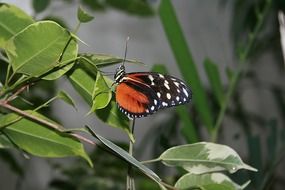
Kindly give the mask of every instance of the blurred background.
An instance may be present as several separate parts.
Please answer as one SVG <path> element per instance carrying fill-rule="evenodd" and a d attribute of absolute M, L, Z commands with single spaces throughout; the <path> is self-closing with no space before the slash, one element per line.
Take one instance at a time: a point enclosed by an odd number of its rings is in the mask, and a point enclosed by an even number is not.
<path fill-rule="evenodd" d="M 206 62 L 210 62 L 217 66 L 221 83 L 226 93 L 228 88 L 231 74 L 237 71 L 238 65 L 246 61 L 247 66 L 239 77 L 240 79 L 229 104 L 217 142 L 228 145 L 235 149 L 248 164 L 258 168 L 258 173 L 248 172 L 241 172 L 232 177 L 238 181 L 252 180 L 249 189 L 284 189 L 284 174 L 285 166 L 283 162 L 285 134 L 284 130 L 285 108 L 284 64 L 281 51 L 277 11 L 285 9 L 285 0 L 207 0 L 203 1 L 195 0 L 181 0 L 172 2 L 179 23 L 190 51 L 214 118 L 216 119 L 221 108 L 212 87 L 209 72 L 206 68 Z M 145 65 L 127 65 L 127 72 L 138 71 L 150 71 L 159 64 L 164 65 L 171 75 L 184 78 L 179 67 L 160 17 L 158 10 L 161 1 L 155 0 L 45 0 L 40 1 L 24 0 L 19 0 L 0 1 L 18 6 L 37 20 L 48 19 L 56 20 L 71 30 L 75 28 L 77 21 L 76 14 L 78 6 L 82 6 L 96 18 L 90 23 L 82 24 L 78 33 L 79 38 L 87 44 L 80 43 L 80 52 L 101 53 L 119 56 L 123 57 L 126 38 L 130 37 L 127 57 L 145 63 Z M 116 163 L 114 158 L 109 158 L 107 153 L 100 153 L 89 148 L 98 164 L 92 172 L 82 161 L 73 159 L 45 159 L 34 157 L 27 159 L 17 153 L 13 153 L 17 164 L 6 161 L 7 156 L 0 156 L 0 189 L 33 189 L 37 190 L 50 189 L 87 189 L 96 183 L 99 189 L 113 189 L 103 184 L 104 180 L 117 185 L 114 189 L 120 189 L 119 184 L 124 185 L 125 173 L 121 174 L 122 163 Z M 139 159 L 149 159 L 157 157 L 162 151 L 171 146 L 188 142 L 184 135 L 179 132 L 180 120 L 175 108 L 161 111 L 147 118 L 138 119 L 135 133 L 138 152 L 135 156 Z M 52 94 L 59 90 L 65 90 L 74 98 L 78 111 L 60 101 L 56 101 L 48 111 L 52 116 L 56 118 L 67 128 L 74 128 L 81 127 L 87 124 L 95 128 L 98 134 L 123 144 L 127 142 L 127 136 L 122 130 L 109 127 L 92 115 L 86 116 L 90 108 L 87 104 L 76 92 L 65 77 L 53 84 L 49 84 L 43 91 Z M 190 103 L 189 108 L 197 134 L 198 141 L 211 141 L 211 135 L 197 110 Z M 242 54 L 250 42 L 250 36 L 259 24 L 258 33 L 246 56 Z M 154 165 L 155 170 L 161 175 L 167 177 L 169 171 L 165 172 L 160 165 Z M 84 188 L 78 188 L 73 181 L 85 181 Z M 97 181 L 86 180 L 97 174 Z M 109 72 L 114 72 L 116 67 L 112 67 L 105 70 Z M 105 170 L 111 171 L 115 170 L 110 179 L 110 173 Z M 189 71 L 190 76 L 197 71 Z M 195 103 L 195 91 L 192 99 Z M 3 151 L 1 155 L 8 154 Z"/>

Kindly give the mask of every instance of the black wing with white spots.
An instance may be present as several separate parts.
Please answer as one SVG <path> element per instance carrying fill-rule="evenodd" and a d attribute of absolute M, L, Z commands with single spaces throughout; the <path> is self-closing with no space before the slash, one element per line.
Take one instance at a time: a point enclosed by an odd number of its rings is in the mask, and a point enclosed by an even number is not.
<path fill-rule="evenodd" d="M 190 102 L 192 95 L 191 91 L 183 81 L 179 79 L 169 75 L 163 75 L 158 73 L 152 72 L 137 72 L 135 73 L 126 73 L 123 78 L 122 83 L 124 83 L 148 97 L 149 101 L 147 105 L 145 105 L 145 112 L 142 114 L 138 114 L 130 112 L 127 114 L 134 117 L 139 117 L 148 115 L 153 113 L 160 109 L 179 105 L 184 104 Z M 123 111 L 128 112 L 126 109 Z"/>

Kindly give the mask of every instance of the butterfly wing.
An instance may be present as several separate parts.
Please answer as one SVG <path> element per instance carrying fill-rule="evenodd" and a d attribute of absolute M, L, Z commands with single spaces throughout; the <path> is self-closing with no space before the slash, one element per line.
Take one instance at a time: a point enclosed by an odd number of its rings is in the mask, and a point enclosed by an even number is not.
<path fill-rule="evenodd" d="M 124 113 L 130 117 L 139 117 L 146 116 L 155 112 L 160 109 L 164 108 L 178 105 L 186 103 L 190 101 L 192 97 L 192 92 L 186 85 L 183 81 L 169 75 L 163 75 L 158 73 L 152 72 L 139 72 L 135 73 L 129 73 L 124 76 L 122 82 L 117 85 L 116 92 L 116 100 L 120 108 Z"/>
<path fill-rule="evenodd" d="M 158 107 L 154 106 L 153 105 L 152 101 L 157 98 L 156 97 L 154 92 L 148 85 L 142 84 L 142 83 L 138 81 L 129 80 L 125 80 L 119 84 L 116 88 L 116 101 L 118 104 L 120 110 L 128 116 L 132 118 L 135 117 L 139 117 L 146 116 L 153 113 L 158 110 Z"/>

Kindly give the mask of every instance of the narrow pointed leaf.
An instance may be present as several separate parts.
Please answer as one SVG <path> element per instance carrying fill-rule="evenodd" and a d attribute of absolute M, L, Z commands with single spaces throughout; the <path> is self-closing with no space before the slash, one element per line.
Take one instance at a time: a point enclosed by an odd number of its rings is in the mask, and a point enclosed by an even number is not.
<path fill-rule="evenodd" d="M 57 97 L 61 99 L 68 104 L 75 108 L 75 104 L 73 99 L 64 91 L 60 91 L 57 96 Z"/>
<path fill-rule="evenodd" d="M 175 57 L 177 65 L 178 66 L 183 77 L 185 81 L 191 88 L 193 92 L 193 103 L 198 112 L 202 121 L 210 132 L 213 128 L 213 116 L 210 109 L 208 100 L 196 67 L 190 51 L 188 47 L 187 42 L 183 34 L 182 30 L 175 13 L 174 9 L 170 0 L 162 0 L 159 7 L 159 15 L 171 48 Z"/>
<path fill-rule="evenodd" d="M 277 121 L 276 119 L 272 119 L 267 123 L 267 127 L 270 131 L 269 135 L 268 133 L 267 141 L 268 157 L 271 160 L 267 160 L 270 162 L 276 159 L 278 146 L 278 134 L 279 134 Z"/>
<path fill-rule="evenodd" d="M 80 22 L 85 23 L 92 21 L 94 18 L 93 16 L 89 14 L 85 11 L 81 8 L 83 7 L 79 7 L 77 13 L 77 17 Z"/>
<path fill-rule="evenodd" d="M 90 131 L 92 135 L 96 138 L 107 147 L 119 156 L 132 165 L 137 168 L 141 171 L 146 175 L 159 184 L 161 183 L 161 179 L 151 170 L 142 164 L 128 153 L 120 147 L 110 141 L 99 135 L 94 133 L 93 131 Z"/>
<path fill-rule="evenodd" d="M 94 111 L 98 109 L 101 109 L 106 107 L 109 103 L 112 97 L 112 93 L 109 86 L 108 87 L 107 83 L 101 73 L 98 70 L 96 80 L 94 88 L 92 98 L 93 100 L 93 104 L 91 110 Z"/>
<path fill-rule="evenodd" d="M 208 79 L 209 82 L 213 91 L 213 93 L 216 99 L 221 107 L 224 100 L 225 95 L 224 94 L 224 90 L 221 81 L 219 71 L 217 65 L 210 60 L 208 59 L 207 58 L 204 62 L 204 65 L 205 69 Z"/>
<path fill-rule="evenodd" d="M 241 190 L 245 188 L 249 183 L 248 181 L 245 185 L 241 186 L 232 181 L 230 178 L 225 175 L 221 173 L 215 173 L 198 175 L 189 173 L 183 176 L 176 182 L 175 187 L 179 189 L 180 190 L 185 190 L 199 188 L 205 190 Z"/>
<path fill-rule="evenodd" d="M 116 56 L 109 55 L 105 54 L 100 54 L 97 53 L 93 54 L 81 54 L 80 57 L 84 57 L 85 59 L 89 60 L 89 63 L 93 64 L 97 67 L 104 67 L 114 65 L 123 62 L 124 59 L 120 57 Z M 134 60 L 126 59 L 126 62 L 137 64 L 142 64 L 144 63 Z M 80 61 L 85 61 L 87 60 L 82 59 Z"/>
<path fill-rule="evenodd" d="M 88 162 L 92 167 L 92 162 L 87 154 L 84 150 L 83 145 L 76 139 L 69 135 L 65 133 L 61 133 L 42 125 L 42 124 L 26 118 L 23 118 L 18 121 L 14 123 L 3 129 L 3 132 L 19 147 L 29 153 L 33 155 L 44 157 L 60 157 L 75 156 L 79 156 L 83 158 L 88 161 Z M 28 111 L 29 113 L 37 117 L 44 118 L 50 121 L 50 120 L 39 114 L 35 112 Z M 17 115 L 12 113 L 11 115 Z"/>
<path fill-rule="evenodd" d="M 4 135 L 0 135 L 0 149 L 11 148 L 15 148 L 15 145 Z"/>
<path fill-rule="evenodd" d="M 70 38 L 69 32 L 56 23 L 51 21 L 42 21 L 30 25 L 8 41 L 6 47 L 6 51 L 13 68 L 13 72 L 26 74 L 30 76 L 37 77 L 49 71 L 58 65 L 59 58 L 63 51 L 66 45 Z"/>
<path fill-rule="evenodd" d="M 234 75 L 234 71 L 229 67 L 227 67 L 226 70 L 227 77 L 229 81 L 231 81 Z"/>
<path fill-rule="evenodd" d="M 227 170 L 231 173 L 233 173 L 240 169 L 244 169 L 253 171 L 257 171 L 256 169 L 244 163 L 239 156 L 234 150 L 227 146 L 213 143 L 202 142 L 200 143 L 190 144 L 173 147 L 165 151 L 159 158 L 164 164 L 171 166 L 179 166 L 183 168 L 189 172 L 195 174 L 201 174 L 211 172 Z"/>
<path fill-rule="evenodd" d="M 5 43 L 13 36 L 15 35 L 26 27 L 34 22 L 34 21 L 31 16 L 28 15 L 23 11 L 17 7 L 9 4 L 4 3 L 0 3 L 0 48 L 4 48 Z"/>

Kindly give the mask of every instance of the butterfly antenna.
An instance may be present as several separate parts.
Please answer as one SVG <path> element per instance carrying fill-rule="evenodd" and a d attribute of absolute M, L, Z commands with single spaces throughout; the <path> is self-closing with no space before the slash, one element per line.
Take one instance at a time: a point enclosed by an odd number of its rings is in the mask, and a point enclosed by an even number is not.
<path fill-rule="evenodd" d="M 126 59 L 127 52 L 128 42 L 130 38 L 129 35 L 126 40 L 125 48 L 124 57 L 122 65 L 124 66 Z"/>

